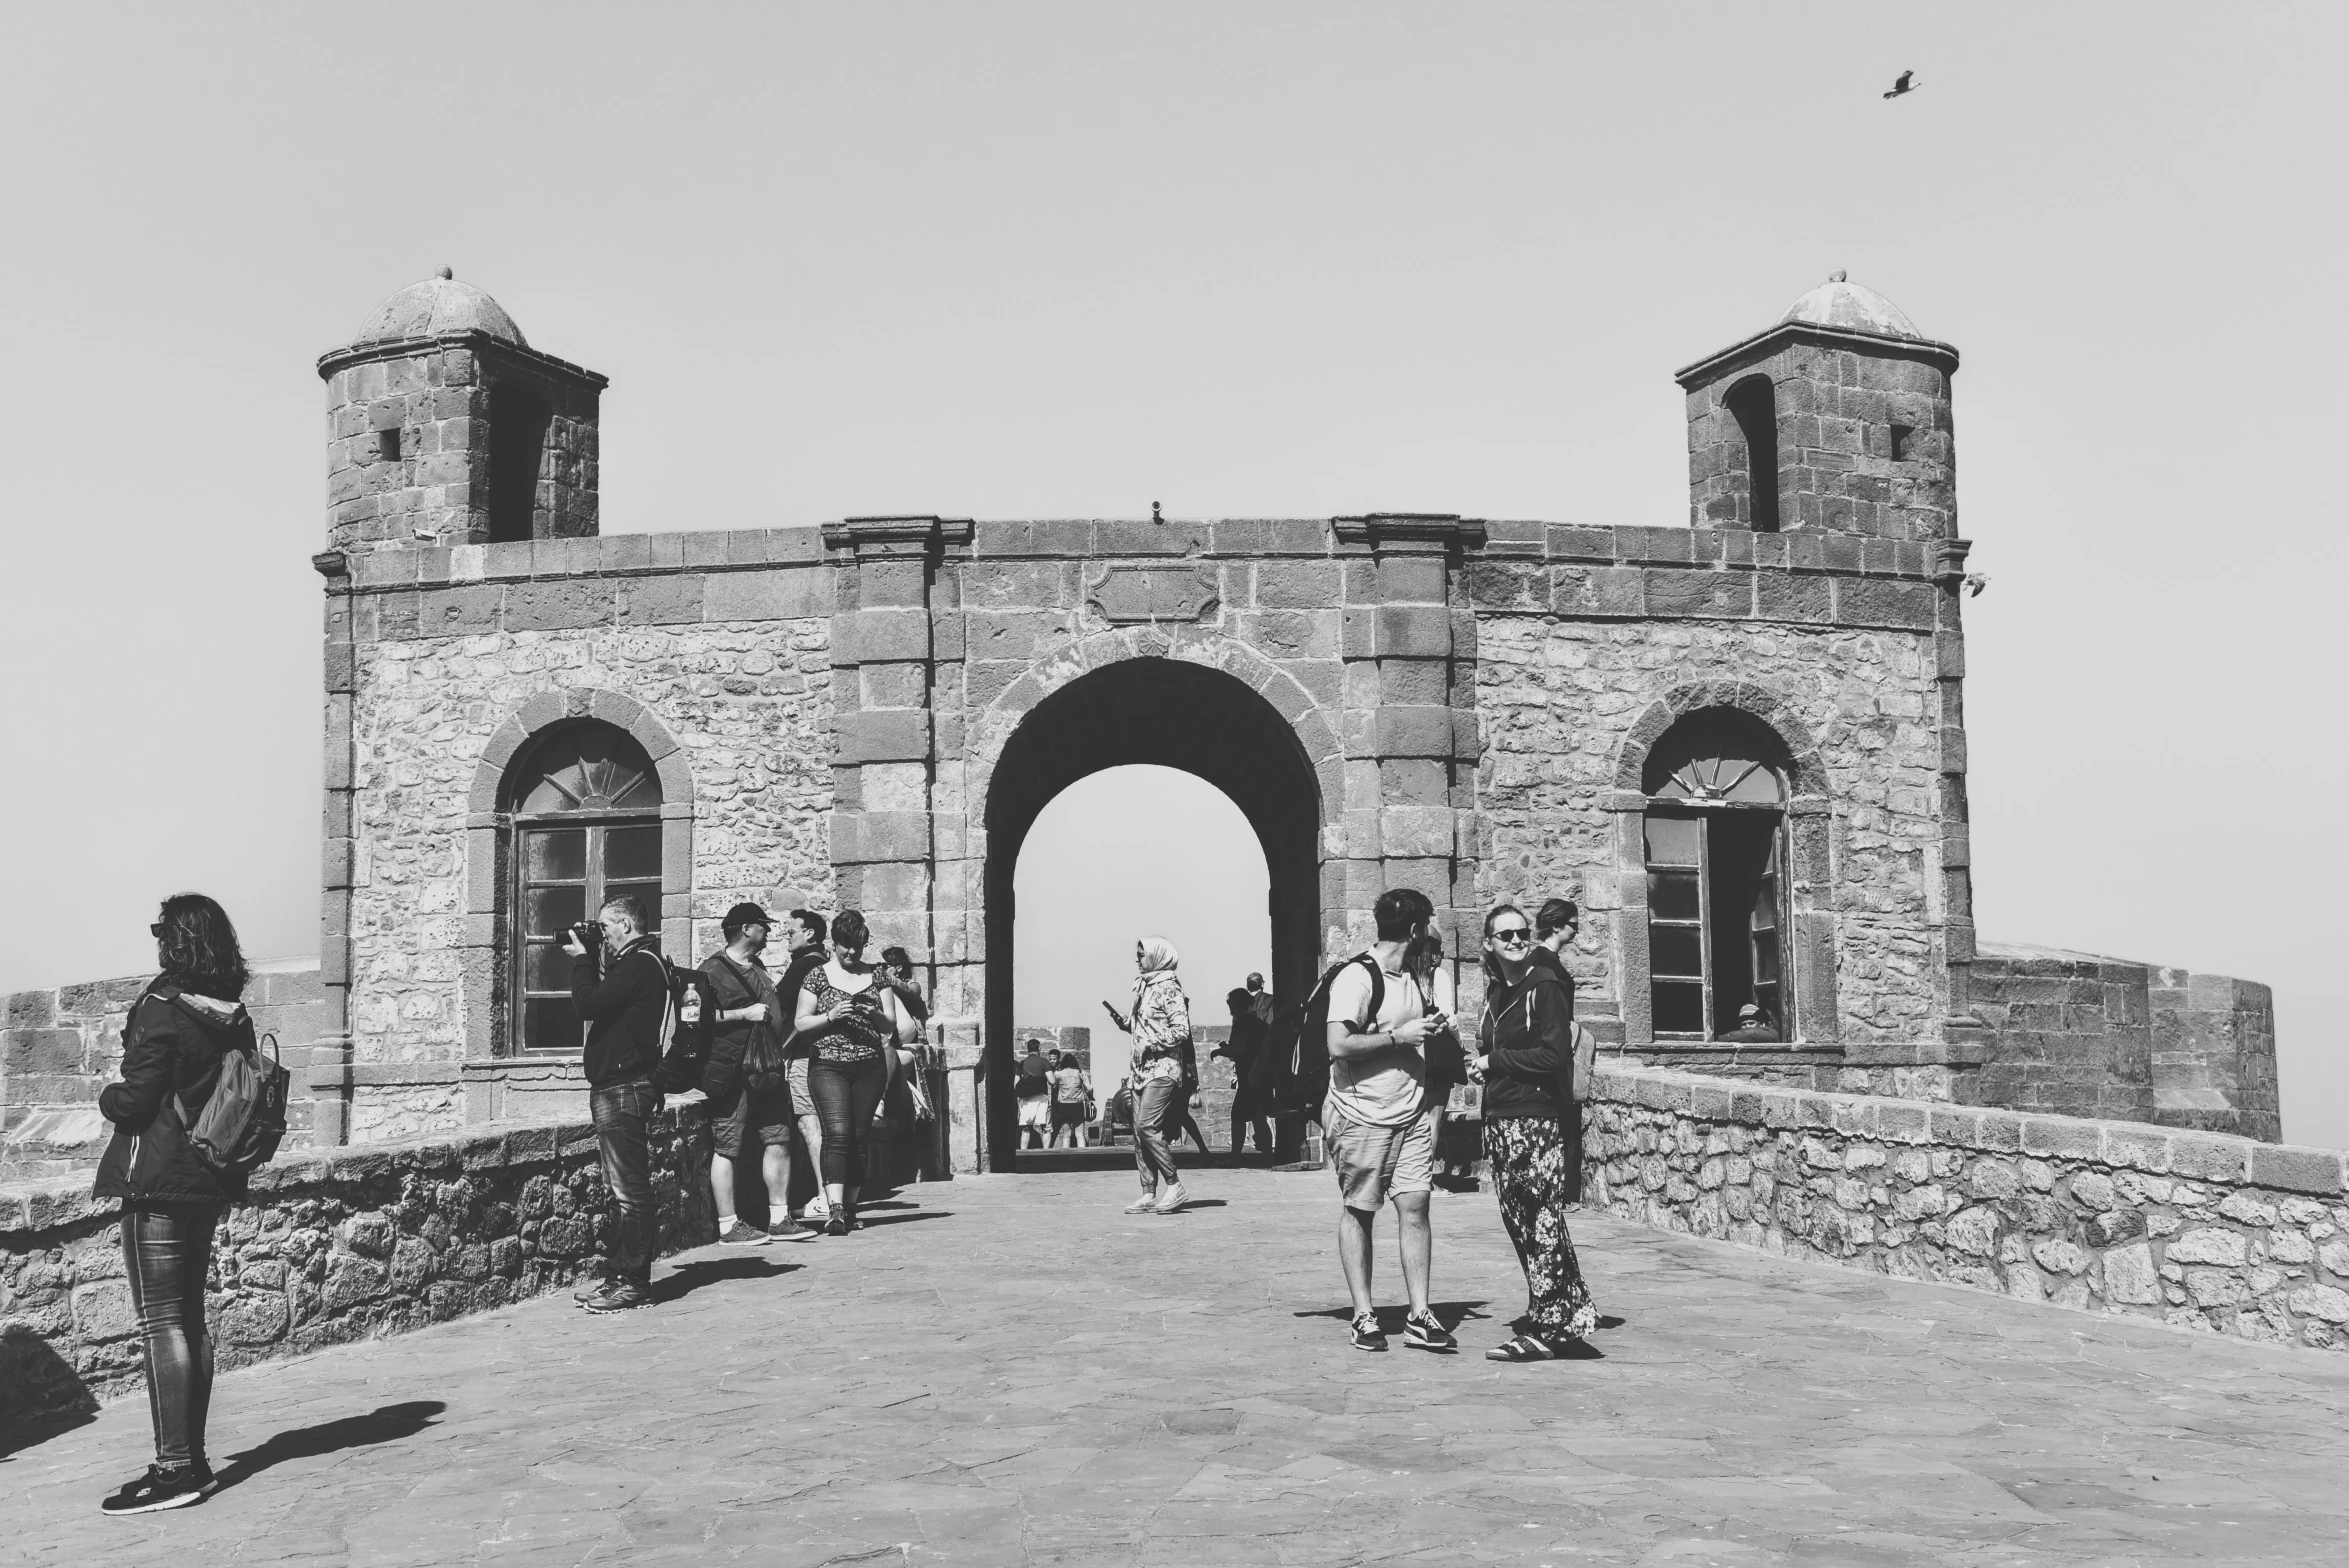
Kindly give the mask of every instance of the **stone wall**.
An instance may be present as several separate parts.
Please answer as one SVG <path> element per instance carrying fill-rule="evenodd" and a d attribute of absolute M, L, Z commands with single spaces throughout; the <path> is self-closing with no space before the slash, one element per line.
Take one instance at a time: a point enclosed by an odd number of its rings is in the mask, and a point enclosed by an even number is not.
<path fill-rule="evenodd" d="M 230 1212 L 216 1245 L 207 1303 L 222 1368 L 352 1340 L 390 1335 L 566 1286 L 587 1273 L 608 1220 L 592 1128 L 573 1123 L 538 1127 L 479 1126 L 447 1141 L 414 1140 L 338 1151 L 284 1153 L 254 1178 L 250 1204 Z M 24 1418 L 87 1409 L 95 1399 L 138 1384 L 141 1352 L 121 1258 L 114 1203 L 90 1199 L 87 1174 L 0 1188 L 0 1413 Z M 653 1146 L 664 1252 L 705 1244 L 715 1235 L 706 1193 L 707 1127 L 688 1114 L 663 1118 Z"/>
<path fill-rule="evenodd" d="M 1791 1090 L 1602 1061 L 1585 1124 L 1585 1197 L 1597 1207 L 1660 1227 L 1729 1240 L 1771 1253 L 1893 1275 L 1963 1285 L 2075 1309 L 2136 1316 L 2263 1341 L 2349 1350 L 2349 1186 L 2343 1153 L 2127 1123 Z"/>
<path fill-rule="evenodd" d="M 17 1181 L 94 1167 L 111 1134 L 95 1105 L 100 1091 L 118 1075 L 126 1010 L 154 977 L 140 975 L 9 995 L 5 1000 L 5 1031 L 0 1033 L 0 1181 Z M 308 1141 L 312 1124 L 310 1077 L 312 1044 L 319 1036 L 320 991 L 316 958 L 264 961 L 256 966 L 245 999 L 259 1032 L 275 1034 L 281 1057 L 292 1073 L 288 1142 L 296 1148 Z"/>
<path fill-rule="evenodd" d="M 2276 1141 L 2282 1137 L 2276 1090 L 2272 998 L 2265 985 L 2041 946 L 1983 943 L 1974 968 L 1973 1003 L 1992 1036 L 1980 1068 L 1959 1097 L 2017 1110 L 2141 1121 Z"/>
<path fill-rule="evenodd" d="M 1618 1016 L 1625 1005 L 1612 957 L 1645 930 L 1618 929 L 1617 916 L 1645 908 L 1644 872 L 1618 855 L 1617 763 L 1633 720 L 1674 692 L 1707 682 L 1769 691 L 1818 748 L 1833 808 L 1827 881 L 1832 903 L 1833 993 L 1845 1042 L 1932 1038 L 1940 979 L 1935 927 L 1943 836 L 1934 642 L 1930 632 L 1697 623 L 1658 625 L 1492 614 L 1479 622 L 1478 705 L 1485 744 L 1479 793 L 1486 843 L 1481 890 L 1489 903 L 1509 898 L 1533 906 L 1550 895 L 1579 890 L 1586 912 L 1574 969 L 1580 1011 Z"/>
<path fill-rule="evenodd" d="M 577 1086 L 540 1063 L 508 1060 L 505 1075 L 462 1074 L 499 1056 L 499 998 L 503 995 L 495 814 L 483 808 L 485 756 L 522 713 L 569 702 L 600 718 L 606 705 L 637 712 L 683 760 L 690 798 L 665 799 L 662 815 L 677 854 L 665 855 L 664 944 L 674 957 L 696 959 L 719 942 L 718 919 L 734 901 L 836 907 L 829 827 L 833 725 L 827 577 L 808 569 L 647 578 L 486 580 L 433 595 L 384 593 L 358 599 L 351 723 L 351 845 L 348 913 L 351 1050 L 343 1078 L 355 1089 L 346 1137 L 356 1143 L 454 1125 L 503 1113 L 534 1093 L 575 1095 Z M 599 566 L 615 540 L 574 540 L 439 553 L 442 571 L 481 572 L 573 545 Z"/>

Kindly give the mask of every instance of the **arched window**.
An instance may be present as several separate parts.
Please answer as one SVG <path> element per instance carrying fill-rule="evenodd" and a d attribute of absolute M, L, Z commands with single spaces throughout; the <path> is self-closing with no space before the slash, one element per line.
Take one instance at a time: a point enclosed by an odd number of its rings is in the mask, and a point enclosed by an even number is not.
<path fill-rule="evenodd" d="M 1729 388 L 1723 403 L 1737 423 L 1746 452 L 1749 493 L 1748 527 L 1761 532 L 1780 531 L 1777 416 L 1773 385 L 1767 377 L 1758 375 L 1745 378 Z"/>
<path fill-rule="evenodd" d="M 584 720 L 549 730 L 518 755 L 508 774 L 505 806 L 511 832 L 510 946 L 511 1046 L 517 1052 L 579 1051 L 584 1037 L 570 994 L 570 957 L 559 944 L 567 927 L 596 917 L 606 898 L 635 895 L 645 908 L 649 930 L 657 934 L 661 921 L 662 795 L 656 770 L 640 744 L 612 724 Z"/>
<path fill-rule="evenodd" d="M 1741 1009 L 1756 1006 L 1771 1038 L 1795 1039 L 1783 926 L 1787 752 L 1782 740 L 1764 723 L 1736 709 L 1715 709 L 1687 715 L 1660 739 L 1645 765 L 1642 790 L 1650 798 L 1644 821 L 1652 1029 L 1657 1039 L 1716 1040 L 1740 1030 Z"/>
<path fill-rule="evenodd" d="M 547 402 L 532 389 L 518 381 L 499 382 L 490 395 L 488 444 L 489 456 L 488 490 L 489 542 L 524 542 L 536 537 L 539 488 L 546 439 L 552 416 Z"/>

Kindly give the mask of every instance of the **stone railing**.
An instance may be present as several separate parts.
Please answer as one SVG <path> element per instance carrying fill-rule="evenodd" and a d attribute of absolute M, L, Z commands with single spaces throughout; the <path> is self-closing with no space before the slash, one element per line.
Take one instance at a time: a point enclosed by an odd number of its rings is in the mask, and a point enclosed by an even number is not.
<path fill-rule="evenodd" d="M 457 1135 L 324 1151 L 290 1150 L 254 1177 L 249 1203 L 231 1211 L 217 1238 L 209 1296 L 219 1366 L 226 1368 L 350 1340 L 378 1337 L 497 1306 L 567 1285 L 588 1271 L 608 1221 L 593 1131 L 584 1123 L 532 1126 L 481 1125 Z M 140 1379 L 140 1347 L 120 1250 L 115 1202 L 91 1199 L 87 1172 L 0 1188 L 0 1415 L 17 1418 L 70 1414 Z M 664 1253 L 711 1241 L 707 1123 L 689 1110 L 660 1117 L 652 1154 Z"/>
<path fill-rule="evenodd" d="M 1622 1217 L 1794 1257 L 1905 1277 L 1964 1285 L 2081 1310 L 2136 1315 L 2257 1340 L 2349 1350 L 2349 1189 L 2342 1152 L 2144 1125 L 1775 1087 L 1602 1062 L 1584 1122 L 1584 1197 Z"/>

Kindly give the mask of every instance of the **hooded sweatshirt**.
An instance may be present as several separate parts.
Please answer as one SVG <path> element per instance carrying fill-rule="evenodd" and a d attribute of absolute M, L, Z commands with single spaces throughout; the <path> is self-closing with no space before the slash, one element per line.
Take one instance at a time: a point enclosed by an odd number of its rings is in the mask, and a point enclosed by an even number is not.
<path fill-rule="evenodd" d="M 1572 980 L 1560 968 L 1529 961 L 1522 981 L 1510 987 L 1494 976 L 1486 998 L 1486 1010 L 1479 1036 L 1487 1061 L 1481 1113 L 1487 1121 L 1542 1116 L 1564 1118 L 1572 1108 L 1571 1081 L 1574 1047 Z"/>
<path fill-rule="evenodd" d="M 125 1022 L 121 1080 L 102 1091 L 98 1108 L 116 1130 L 96 1174 L 92 1196 L 136 1202 L 218 1202 L 243 1198 L 246 1183 L 239 1172 L 217 1173 L 205 1167 L 185 1144 L 186 1129 L 217 1087 L 222 1055 L 228 1049 L 256 1049 L 254 1025 L 242 1005 L 188 991 L 168 975 L 157 980 L 134 1004 Z"/>

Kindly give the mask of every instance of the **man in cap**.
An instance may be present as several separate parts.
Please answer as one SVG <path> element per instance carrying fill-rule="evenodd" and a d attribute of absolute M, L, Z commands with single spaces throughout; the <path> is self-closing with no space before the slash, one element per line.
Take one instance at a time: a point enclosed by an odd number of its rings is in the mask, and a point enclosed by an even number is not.
<path fill-rule="evenodd" d="M 820 1234 L 790 1218 L 787 1205 L 792 1129 L 791 1103 L 783 1072 L 783 1043 L 791 1024 L 761 958 L 773 922 L 760 905 L 743 901 L 726 912 L 722 927 L 726 945 L 701 964 L 715 997 L 711 1050 L 703 1081 L 713 1132 L 711 1183 L 722 1245 L 760 1245 L 772 1240 L 806 1241 Z M 753 1137 L 761 1147 L 761 1170 L 771 1224 L 764 1232 L 736 1215 L 736 1156 Z"/>

